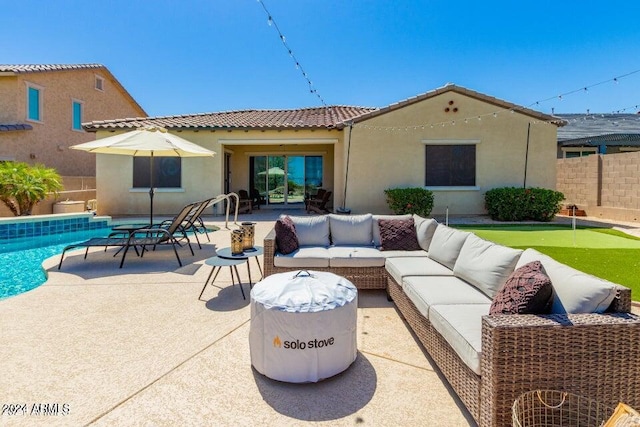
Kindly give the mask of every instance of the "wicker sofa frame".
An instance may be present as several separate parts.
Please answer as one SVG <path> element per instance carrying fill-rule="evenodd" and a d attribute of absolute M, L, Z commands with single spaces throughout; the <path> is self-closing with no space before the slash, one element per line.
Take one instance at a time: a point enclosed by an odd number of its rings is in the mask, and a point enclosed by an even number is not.
<path fill-rule="evenodd" d="M 513 402 L 523 393 L 537 389 L 555 389 L 585 396 L 614 407 L 621 401 L 635 407 L 640 407 L 640 317 L 631 314 L 631 290 L 621 286 L 607 313 L 600 314 L 544 315 L 504 315 L 483 317 L 481 375 L 477 375 L 461 359 L 441 335 L 419 311 L 384 267 L 368 268 L 313 268 L 320 271 L 329 271 L 346 277 L 360 289 L 386 289 L 400 313 L 478 424 L 482 427 L 511 426 Z M 274 229 L 264 239 L 264 276 L 292 270 L 291 268 L 274 266 L 276 249 Z"/>
<path fill-rule="evenodd" d="M 320 268 L 314 267 L 313 269 L 317 271 L 325 271 L 332 272 L 346 278 L 356 285 L 357 289 L 386 289 L 387 284 L 386 279 L 386 271 L 383 265 L 379 267 L 334 267 Z M 275 229 L 272 229 L 264 239 L 264 273 L 265 277 L 273 274 L 291 271 L 291 267 L 278 267 L 274 265 L 275 254 L 277 250 L 275 238 Z"/>

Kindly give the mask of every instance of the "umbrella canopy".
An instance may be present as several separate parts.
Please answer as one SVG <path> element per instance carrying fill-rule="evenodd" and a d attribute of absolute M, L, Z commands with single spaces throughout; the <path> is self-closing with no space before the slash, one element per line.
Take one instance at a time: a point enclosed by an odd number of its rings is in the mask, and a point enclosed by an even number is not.
<path fill-rule="evenodd" d="M 263 171 L 258 173 L 258 175 L 263 175 L 267 174 L 270 176 L 283 176 L 285 175 L 285 171 L 281 168 L 276 166 L 277 167 L 272 167 L 267 170 L 269 171 Z"/>
<path fill-rule="evenodd" d="M 154 156 L 165 157 L 197 157 L 214 156 L 216 153 L 193 143 L 176 135 L 169 133 L 166 129 L 157 127 L 148 127 L 81 144 L 71 146 L 70 148 L 101 154 L 109 154 L 150 157 L 150 223 L 153 224 L 153 202 L 154 192 L 153 181 L 154 171 L 153 160 Z"/>

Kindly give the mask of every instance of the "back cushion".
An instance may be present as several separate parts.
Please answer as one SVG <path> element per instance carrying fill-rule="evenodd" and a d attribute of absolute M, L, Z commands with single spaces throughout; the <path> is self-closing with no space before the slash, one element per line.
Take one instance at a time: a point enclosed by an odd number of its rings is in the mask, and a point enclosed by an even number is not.
<path fill-rule="evenodd" d="M 298 240 L 298 244 L 301 246 L 316 246 L 329 247 L 330 243 L 329 232 L 330 232 L 328 215 L 320 215 L 322 216 L 304 217 L 300 217 L 292 216 L 290 217 L 294 224 Z"/>
<path fill-rule="evenodd" d="M 371 246 L 373 241 L 372 232 L 372 228 L 373 218 L 371 214 L 359 215 L 341 215 L 329 214 L 329 221 L 332 245 Z"/>
<path fill-rule="evenodd" d="M 533 249 L 526 249 L 521 256 L 516 266 L 518 268 L 530 262 L 540 260 L 547 274 L 551 280 L 554 291 L 551 313 L 561 314 L 566 313 L 602 313 L 609 307 L 616 295 L 616 284 L 580 271 L 559 262 Z"/>
<path fill-rule="evenodd" d="M 442 224 L 438 224 L 431 241 L 428 253 L 428 257 L 444 265 L 453 270 L 456 260 L 465 241 L 471 233 L 458 230 L 448 227 Z"/>
<path fill-rule="evenodd" d="M 482 239 L 472 233 L 466 239 L 461 249 L 453 269 L 454 275 L 470 283 L 492 299 L 505 283 L 514 270 L 522 251 L 495 244 Z"/>
<path fill-rule="evenodd" d="M 430 246 L 433 235 L 436 229 L 438 224 L 436 220 L 431 218 L 427 219 L 415 214 L 414 213 L 413 217 L 415 225 L 418 242 L 422 250 L 428 251 Z"/>
<path fill-rule="evenodd" d="M 381 219 L 408 219 L 412 217 L 411 214 L 406 214 L 402 215 L 373 215 L 373 230 L 372 228 L 373 236 L 373 242 L 374 246 L 378 247 L 381 245 L 381 241 L 379 225 L 378 220 Z"/>

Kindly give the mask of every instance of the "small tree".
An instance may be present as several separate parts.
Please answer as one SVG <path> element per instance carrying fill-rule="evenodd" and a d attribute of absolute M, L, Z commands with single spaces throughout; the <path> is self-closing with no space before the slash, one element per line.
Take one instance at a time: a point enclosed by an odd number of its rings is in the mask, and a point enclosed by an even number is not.
<path fill-rule="evenodd" d="M 61 178 L 55 169 L 45 167 L 44 165 L 38 164 L 32 166 L 26 163 L 20 162 L 0 162 L 0 199 L 11 211 L 16 216 L 31 215 L 33 208 L 37 203 L 46 198 L 49 193 L 53 193 L 57 195 L 57 192 L 63 188 Z"/>
<path fill-rule="evenodd" d="M 414 188 L 397 188 L 383 190 L 386 196 L 386 200 L 391 210 L 396 214 L 416 214 L 424 217 L 428 217 L 433 209 L 434 199 L 433 192 L 429 190 L 419 187 Z"/>

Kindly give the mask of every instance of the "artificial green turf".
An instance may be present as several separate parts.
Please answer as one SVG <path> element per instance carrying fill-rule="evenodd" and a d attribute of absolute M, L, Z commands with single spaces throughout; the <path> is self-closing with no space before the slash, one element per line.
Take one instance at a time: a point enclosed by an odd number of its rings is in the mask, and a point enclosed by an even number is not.
<path fill-rule="evenodd" d="M 457 227 L 467 231 L 471 231 L 480 237 L 507 246 L 520 249 L 533 248 L 563 263 L 585 272 L 628 287 L 632 289 L 632 298 L 640 299 L 640 239 L 612 229 L 580 227 L 574 231 L 570 226 L 552 225 L 499 225 L 497 226 L 463 226 Z"/>

